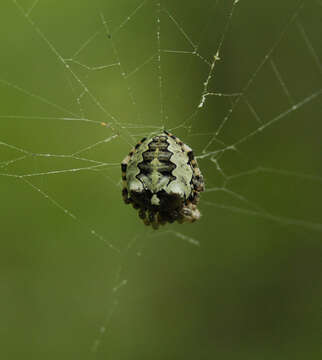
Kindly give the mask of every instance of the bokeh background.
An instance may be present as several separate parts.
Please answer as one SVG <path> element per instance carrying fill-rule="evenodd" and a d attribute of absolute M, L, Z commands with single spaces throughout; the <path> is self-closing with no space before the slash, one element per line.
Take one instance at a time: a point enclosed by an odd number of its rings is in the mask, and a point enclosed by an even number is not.
<path fill-rule="evenodd" d="M 160 8 L 155 1 L 76 1 L 20 1 L 5 1 L 1 6 L 0 25 L 0 236 L 1 240 L 0 263 L 0 358 L 5 359 L 215 359 L 320 359 L 322 354 L 322 230 L 321 95 L 321 53 L 322 7 L 320 1 L 292 1 L 240 1 L 234 8 L 231 1 L 161 1 Z M 199 160 L 208 191 L 203 195 L 200 207 L 204 217 L 196 224 L 174 224 L 156 232 L 143 226 L 134 210 L 122 203 L 120 192 L 120 163 L 135 141 L 164 125 L 191 146 L 199 156 L 224 148 L 221 142 L 215 142 L 202 152 L 232 106 L 232 97 L 208 97 L 205 106 L 195 114 L 209 69 L 204 59 L 211 62 L 224 33 L 224 40 L 209 88 L 211 92 L 240 93 L 249 80 L 254 79 L 218 137 L 225 147 L 256 131 L 255 135 L 219 157 L 207 156 Z M 92 101 L 60 59 L 65 60 L 80 80 L 118 122 L 114 121 Z M 162 98 L 160 103 L 159 89 L 157 54 L 157 16 L 160 20 L 161 49 L 177 52 L 161 52 Z M 305 99 L 307 103 L 259 132 L 260 121 L 265 124 Z M 78 170 L 93 165 L 94 160 L 108 165 L 89 170 Z M 90 119 L 94 122 L 58 120 L 67 117 Z M 79 155 L 91 161 L 81 161 L 70 155 L 89 147 Z M 227 33 L 225 29 L 232 8 L 234 12 Z M 196 57 L 189 40 L 198 45 Z M 102 25 L 102 18 L 106 19 L 108 30 Z M 250 108 L 257 112 L 257 121 Z M 161 103 L 165 113 L 160 116 Z"/>

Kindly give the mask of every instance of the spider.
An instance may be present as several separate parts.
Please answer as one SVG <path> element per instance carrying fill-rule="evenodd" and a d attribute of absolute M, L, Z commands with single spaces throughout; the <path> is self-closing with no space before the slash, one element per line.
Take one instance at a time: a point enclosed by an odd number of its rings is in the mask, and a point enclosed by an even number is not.
<path fill-rule="evenodd" d="M 190 147 L 185 144 L 175 136 L 167 131 L 163 132 L 148 139 L 144 138 L 138 143 L 124 159 L 121 164 L 123 187 L 122 193 L 124 202 L 130 204 L 139 211 L 139 216 L 146 225 L 152 225 L 153 229 L 158 229 L 160 225 L 177 221 L 180 223 L 187 222 L 193 222 L 199 219 L 201 215 L 197 207 L 199 200 L 199 193 L 204 191 L 204 181 L 193 153 Z"/>

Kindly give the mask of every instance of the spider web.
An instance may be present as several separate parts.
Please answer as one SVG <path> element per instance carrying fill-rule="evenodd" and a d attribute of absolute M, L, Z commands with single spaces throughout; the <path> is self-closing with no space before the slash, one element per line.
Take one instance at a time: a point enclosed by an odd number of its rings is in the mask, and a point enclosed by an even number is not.
<path fill-rule="evenodd" d="M 321 124 L 321 1 L 288 1 L 284 3 L 245 1 L 205 1 L 201 3 L 173 1 L 92 1 L 57 3 L 46 1 L 10 0 L 3 5 L 2 28 L 0 139 L 1 227 L 4 250 L 6 295 L 3 300 L 8 313 L 5 317 L 7 339 L 4 354 L 30 353 L 36 356 L 43 353 L 77 354 L 78 358 L 109 355 L 113 358 L 211 358 L 215 355 L 230 358 L 263 354 L 263 349 L 272 356 L 306 353 L 308 345 L 313 358 L 321 349 L 319 338 L 322 328 L 311 324 L 319 309 L 309 301 L 320 297 L 322 213 Z M 121 198 L 120 162 L 140 138 L 158 133 L 166 128 L 193 148 L 206 182 L 200 205 L 203 218 L 193 225 L 172 224 L 156 231 L 143 226 L 134 210 L 124 205 Z M 272 302 L 271 311 L 284 325 L 269 322 L 264 315 Z M 310 332 L 311 337 L 298 343 L 294 339 Z M 291 310 L 282 308 L 281 301 L 288 301 Z M 250 330 L 241 314 L 250 320 Z M 310 303 L 311 311 L 302 310 Z"/>

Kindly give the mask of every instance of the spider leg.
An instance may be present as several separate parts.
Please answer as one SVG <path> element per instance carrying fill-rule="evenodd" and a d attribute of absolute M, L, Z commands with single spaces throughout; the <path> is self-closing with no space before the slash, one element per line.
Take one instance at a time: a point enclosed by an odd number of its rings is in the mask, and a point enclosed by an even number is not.
<path fill-rule="evenodd" d="M 139 213 L 139 217 L 141 218 L 145 225 L 150 225 L 150 223 L 146 215 L 146 209 L 140 209 L 138 215 Z"/>
<path fill-rule="evenodd" d="M 142 220 L 146 218 L 146 213 L 144 209 L 140 209 L 138 215 L 139 213 L 139 216 Z"/>
<path fill-rule="evenodd" d="M 127 163 L 125 163 L 124 160 L 121 164 L 122 176 L 122 187 L 123 185 L 122 192 L 123 199 L 125 203 L 126 204 L 127 204 L 131 203 L 131 199 L 129 197 L 127 185 L 126 176 Z"/>
<path fill-rule="evenodd" d="M 192 202 L 188 202 L 186 206 L 184 206 L 181 212 L 183 218 L 179 220 L 183 222 L 187 222 L 191 223 L 197 221 L 195 220 L 199 220 L 201 215 L 196 205 L 195 206 Z"/>
<path fill-rule="evenodd" d="M 200 197 L 199 192 L 194 189 L 192 192 L 190 199 L 193 204 L 198 204 Z"/>
<path fill-rule="evenodd" d="M 150 210 L 149 213 L 148 220 L 149 224 L 151 224 L 154 230 L 158 229 L 159 225 L 158 218 L 158 213 L 152 210 Z"/>
<path fill-rule="evenodd" d="M 165 225 L 167 222 L 166 218 L 164 217 L 162 213 L 159 212 L 158 215 L 158 223 L 161 225 Z"/>
<path fill-rule="evenodd" d="M 193 171 L 193 177 L 192 181 L 194 188 L 197 192 L 201 192 L 204 191 L 204 183 L 203 176 L 202 176 L 196 160 L 195 160 L 193 152 L 192 151 L 188 153 L 189 161 Z"/>
<path fill-rule="evenodd" d="M 164 133 L 173 139 L 176 143 L 182 147 L 184 144 L 180 139 L 171 133 L 165 130 L 164 129 Z"/>

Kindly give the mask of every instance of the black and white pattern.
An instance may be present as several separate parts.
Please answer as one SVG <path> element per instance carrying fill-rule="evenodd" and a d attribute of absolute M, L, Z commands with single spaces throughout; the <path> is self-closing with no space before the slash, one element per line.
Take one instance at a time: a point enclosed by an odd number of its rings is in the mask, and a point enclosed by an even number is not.
<path fill-rule="evenodd" d="M 143 138 L 135 147 L 123 161 L 121 165 L 122 172 L 123 188 L 122 193 L 125 204 L 131 203 L 134 208 L 139 210 L 139 215 L 146 225 L 151 225 L 155 229 L 162 225 L 176 221 L 180 223 L 187 222 L 194 222 L 200 218 L 200 213 L 197 207 L 200 192 L 204 191 L 204 182 L 191 148 L 185 144 L 175 136 L 166 131 L 149 139 Z"/>

